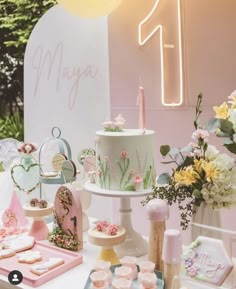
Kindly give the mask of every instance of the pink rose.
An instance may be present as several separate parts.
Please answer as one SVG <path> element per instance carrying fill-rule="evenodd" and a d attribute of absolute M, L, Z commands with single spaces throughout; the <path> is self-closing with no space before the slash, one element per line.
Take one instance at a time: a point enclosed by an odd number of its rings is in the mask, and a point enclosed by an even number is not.
<path fill-rule="evenodd" d="M 96 229 L 99 231 L 105 231 L 106 229 L 109 225 L 110 224 L 106 221 L 98 221 L 96 224 Z"/>
<path fill-rule="evenodd" d="M 110 235 L 116 235 L 118 231 L 118 227 L 116 225 L 112 224 L 110 225 L 106 228 L 106 231 L 109 236 Z"/>

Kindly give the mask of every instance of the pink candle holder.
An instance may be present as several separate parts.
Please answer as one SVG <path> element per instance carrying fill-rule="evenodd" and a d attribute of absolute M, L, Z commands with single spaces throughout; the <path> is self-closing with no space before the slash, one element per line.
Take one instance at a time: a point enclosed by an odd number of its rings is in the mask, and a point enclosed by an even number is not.
<path fill-rule="evenodd" d="M 130 280 L 132 280 L 132 269 L 130 267 L 124 266 L 119 267 L 115 268 L 115 274 L 116 278 L 120 279 L 119 278 Z"/>

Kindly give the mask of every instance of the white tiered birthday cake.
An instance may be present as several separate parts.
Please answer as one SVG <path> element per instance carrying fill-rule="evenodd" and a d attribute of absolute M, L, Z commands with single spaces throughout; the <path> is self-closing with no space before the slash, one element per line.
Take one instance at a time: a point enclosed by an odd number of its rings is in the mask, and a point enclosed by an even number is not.
<path fill-rule="evenodd" d="M 123 129 L 120 131 L 109 131 L 103 130 L 95 132 L 97 136 L 96 159 L 96 185 L 102 189 L 122 191 L 140 191 L 150 189 L 154 183 L 155 176 L 154 165 L 154 131 L 138 129 Z"/>

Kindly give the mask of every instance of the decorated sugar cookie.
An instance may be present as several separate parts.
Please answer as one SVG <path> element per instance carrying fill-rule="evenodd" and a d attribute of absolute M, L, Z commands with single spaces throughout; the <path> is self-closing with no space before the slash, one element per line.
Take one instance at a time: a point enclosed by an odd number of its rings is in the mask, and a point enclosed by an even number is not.
<path fill-rule="evenodd" d="M 64 264 L 64 260 L 62 258 L 52 257 L 53 258 L 49 258 L 46 262 L 39 264 L 33 265 L 30 269 L 31 272 L 35 274 L 40 276 L 41 275 L 48 272 L 48 271 L 53 269 L 63 264 Z"/>
<path fill-rule="evenodd" d="M 30 249 L 33 247 L 35 241 L 33 237 L 25 235 L 21 235 L 17 236 L 12 236 L 5 238 L 2 242 L 5 248 L 14 250 L 16 252 L 20 252 L 25 250 Z"/>
<path fill-rule="evenodd" d="M 18 262 L 23 263 L 32 264 L 38 261 L 42 260 L 42 254 L 38 251 L 33 251 L 29 250 L 25 252 L 23 252 L 17 255 Z"/>
<path fill-rule="evenodd" d="M 221 240 L 200 236 L 191 244 L 186 248 L 182 256 L 184 262 L 186 273 L 189 277 L 209 283 L 218 286 L 222 284 L 230 272 L 233 267 L 233 264 L 231 259 L 228 255 L 222 240 Z"/>
<path fill-rule="evenodd" d="M 1 249 L 0 252 L 0 260 L 3 259 L 11 257 L 15 255 L 16 253 L 14 250 L 10 249 Z"/>
<path fill-rule="evenodd" d="M 6 209 L 3 213 L 2 218 L 2 222 L 5 227 L 12 227 L 16 228 L 17 226 L 17 218 L 14 212 L 13 213 L 10 209 Z"/>

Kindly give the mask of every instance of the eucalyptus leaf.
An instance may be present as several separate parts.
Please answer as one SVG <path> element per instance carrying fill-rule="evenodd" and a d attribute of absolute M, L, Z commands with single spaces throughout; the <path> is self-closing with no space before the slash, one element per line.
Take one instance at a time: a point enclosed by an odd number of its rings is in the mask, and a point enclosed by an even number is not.
<path fill-rule="evenodd" d="M 170 176 L 168 173 L 164 173 L 160 175 L 157 179 L 157 183 L 160 184 L 168 184 L 170 180 L 171 177 Z"/>
<path fill-rule="evenodd" d="M 224 145 L 231 153 L 236 154 L 236 143 L 233 143 L 229 144 L 224 144 Z"/>
<path fill-rule="evenodd" d="M 233 144 L 233 140 L 232 142 L 231 138 L 228 137 L 224 139 L 224 144 L 228 144 L 226 145 L 230 144 Z"/>
<path fill-rule="evenodd" d="M 162 156 L 166 156 L 170 151 L 170 146 L 168 145 L 162 145 L 160 148 L 160 152 Z"/>
<path fill-rule="evenodd" d="M 188 153 L 192 152 L 193 149 L 191 145 L 188 145 L 184 147 L 179 151 L 182 153 Z"/>
<path fill-rule="evenodd" d="M 193 157 L 190 157 L 188 155 L 180 166 L 179 169 L 185 167 L 195 164 L 194 163 Z"/>
<path fill-rule="evenodd" d="M 194 188 L 193 194 L 195 197 L 196 198 L 201 198 L 202 196 L 201 192 L 199 190 L 195 189 Z"/>
<path fill-rule="evenodd" d="M 233 128 L 233 126 L 232 122 L 229 121 L 224 119 L 220 119 L 220 129 L 222 132 L 230 134 L 234 134 L 235 132 Z"/>
<path fill-rule="evenodd" d="M 230 135 L 231 134 L 227 133 L 222 132 L 220 129 L 216 131 L 216 136 L 219 137 L 225 138 L 226 137 L 230 137 Z"/>
<path fill-rule="evenodd" d="M 205 128 L 208 132 L 213 133 L 217 130 L 218 127 L 219 129 L 220 124 L 219 119 L 215 118 L 213 118 L 209 120 L 206 125 Z"/>

